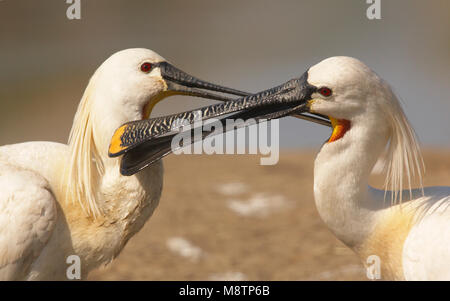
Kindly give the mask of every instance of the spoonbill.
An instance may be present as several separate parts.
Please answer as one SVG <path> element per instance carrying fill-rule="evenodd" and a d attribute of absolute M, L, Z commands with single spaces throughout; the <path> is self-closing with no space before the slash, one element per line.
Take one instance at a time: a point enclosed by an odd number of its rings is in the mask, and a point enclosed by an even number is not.
<path fill-rule="evenodd" d="M 367 267 L 375 262 L 380 266 L 373 276 L 389 280 L 450 280 L 450 187 L 422 187 L 424 165 L 416 135 L 390 85 L 358 59 L 347 57 L 330 57 L 312 67 L 299 78 L 291 80 L 284 84 L 251 96 L 201 109 L 200 119 L 224 116 L 234 118 L 254 118 L 257 122 L 291 115 L 332 127 L 331 135 L 321 148 L 315 160 L 314 173 L 314 194 L 316 206 L 320 216 L 334 235 L 355 252 Z M 138 122 L 153 128 L 153 132 L 130 144 L 130 148 L 147 150 L 146 162 L 154 162 L 171 152 L 170 143 L 166 137 L 159 137 L 159 132 L 170 127 L 158 125 L 157 119 Z M 383 154 L 386 159 L 386 178 L 384 191 L 369 186 L 369 177 L 376 162 Z M 194 121 L 193 112 L 187 112 L 178 116 L 187 116 L 190 123 Z M 420 188 L 413 189 L 414 179 Z M 203 138 L 211 133 L 203 132 Z"/>
<path fill-rule="evenodd" d="M 207 90 L 243 96 L 247 93 L 202 81 L 191 76 L 176 68 L 155 52 L 147 49 L 128 49 L 113 54 L 99 67 L 91 78 L 82 98 L 74 119 L 68 145 L 48 142 L 31 142 L 0 147 L 0 280 L 66 280 L 67 258 L 73 255 L 78 256 L 81 270 L 80 275 L 83 280 L 92 269 L 112 261 L 121 251 L 132 236 L 140 230 L 153 213 L 160 199 L 163 182 L 163 168 L 160 162 L 130 177 L 123 176 L 119 171 L 120 159 L 108 157 L 109 144 L 114 144 L 113 132 L 122 124 L 129 121 L 148 118 L 155 104 L 166 97 L 175 94 L 195 96 L 224 101 L 231 99 L 223 95 L 208 92 Z"/>

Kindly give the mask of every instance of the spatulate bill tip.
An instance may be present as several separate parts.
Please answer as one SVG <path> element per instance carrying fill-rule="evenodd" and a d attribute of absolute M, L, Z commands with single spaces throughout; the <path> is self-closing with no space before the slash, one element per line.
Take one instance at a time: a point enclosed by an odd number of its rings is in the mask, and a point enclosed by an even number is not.
<path fill-rule="evenodd" d="M 122 139 L 123 135 L 125 132 L 128 125 L 125 124 L 118 128 L 111 139 L 108 154 L 111 157 L 117 157 L 124 153 L 127 149 L 128 147 L 124 146 L 123 143 Z"/>

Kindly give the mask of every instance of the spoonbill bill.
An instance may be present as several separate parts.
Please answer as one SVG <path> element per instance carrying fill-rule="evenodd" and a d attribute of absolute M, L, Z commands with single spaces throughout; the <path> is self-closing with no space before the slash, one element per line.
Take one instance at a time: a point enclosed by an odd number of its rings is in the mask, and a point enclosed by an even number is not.
<path fill-rule="evenodd" d="M 83 280 L 92 269 L 112 261 L 122 250 L 130 238 L 140 230 L 153 213 L 160 199 L 163 182 L 163 168 L 160 162 L 132 176 L 123 176 L 120 172 L 120 158 L 108 157 L 109 144 L 114 145 L 113 131 L 125 122 L 148 118 L 155 104 L 169 95 L 187 95 L 225 101 L 231 99 L 223 95 L 207 92 L 212 91 L 243 96 L 247 93 L 205 82 L 191 76 L 176 68 L 155 52 L 147 49 L 128 49 L 113 54 L 97 69 L 91 78 L 82 98 L 74 119 L 68 145 L 48 142 L 31 142 L 0 147 L 0 280 L 66 280 L 67 258 L 73 255 L 78 256 L 81 270 L 80 275 Z"/>
<path fill-rule="evenodd" d="M 390 280 L 450 280 L 450 187 L 423 187 L 424 165 L 416 135 L 390 85 L 363 63 L 355 58 L 345 57 L 330 57 L 312 67 L 299 78 L 291 80 L 284 84 L 251 96 L 201 109 L 201 119 L 223 116 L 234 118 L 254 118 L 257 122 L 291 115 L 332 127 L 331 135 L 321 148 L 315 160 L 314 173 L 314 194 L 316 206 L 320 216 L 334 235 L 355 252 L 367 266 L 376 262 L 379 267 L 374 276 Z M 157 120 L 147 120 L 137 122 L 153 128 L 153 133 L 131 144 L 130 148 L 147 150 L 146 162 L 154 162 L 171 152 L 168 139 L 159 135 L 160 130 L 171 129 L 167 125 L 154 128 Z M 383 154 L 386 159 L 386 178 L 384 190 L 379 190 L 368 185 L 369 177 L 376 162 Z M 188 121 L 194 120 L 192 111 L 178 116 L 188 116 Z M 203 138 L 212 133 L 204 132 Z M 415 182 L 419 188 L 413 189 Z"/>

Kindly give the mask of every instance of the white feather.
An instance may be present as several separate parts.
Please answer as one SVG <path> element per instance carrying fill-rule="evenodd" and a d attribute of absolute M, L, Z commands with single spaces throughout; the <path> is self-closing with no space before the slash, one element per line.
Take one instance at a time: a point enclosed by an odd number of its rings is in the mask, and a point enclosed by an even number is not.
<path fill-rule="evenodd" d="M 326 98 L 313 94 L 312 111 L 336 118 L 350 121 L 350 129 L 338 140 L 324 144 L 316 159 L 314 173 L 314 191 L 316 204 L 320 215 L 334 234 L 357 253 L 365 264 L 368 257 L 375 255 L 380 258 L 382 277 L 386 279 L 442 279 L 450 280 L 450 237 L 447 230 L 450 213 L 450 188 L 434 187 L 422 189 L 424 164 L 416 136 L 404 113 L 398 100 L 387 83 L 361 62 L 350 57 L 334 57 L 325 60 L 314 66 L 309 71 L 308 83 L 318 86 L 329 86 L 333 91 L 333 97 Z M 370 173 L 383 152 L 387 165 L 387 173 L 384 191 L 372 188 L 368 184 Z M 411 189 L 416 178 L 419 189 Z M 386 203 L 386 194 L 391 194 L 391 202 Z"/>
<path fill-rule="evenodd" d="M 91 79 L 82 99 L 75 117 L 68 145 L 48 142 L 31 142 L 0 147 L 0 280 L 66 280 L 67 256 L 78 255 L 81 261 L 81 275 L 84 280 L 91 270 L 114 259 L 132 236 L 140 230 L 158 205 L 161 194 L 163 177 L 162 162 L 158 163 L 131 177 L 124 177 L 119 172 L 120 159 L 108 157 L 108 145 L 115 130 L 125 122 L 140 119 L 145 104 L 161 93 L 164 87 L 159 71 L 143 74 L 138 68 L 143 61 L 158 62 L 164 59 L 151 50 L 143 49 L 129 49 L 114 54 L 102 64 Z"/>

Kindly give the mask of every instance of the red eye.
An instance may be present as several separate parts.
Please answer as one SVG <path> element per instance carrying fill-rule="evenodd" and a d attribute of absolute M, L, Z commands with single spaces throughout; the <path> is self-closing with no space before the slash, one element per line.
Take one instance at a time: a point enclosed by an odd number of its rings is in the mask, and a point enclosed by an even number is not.
<path fill-rule="evenodd" d="M 323 87 L 318 90 L 318 92 L 322 95 L 326 97 L 328 97 L 332 95 L 332 90 L 326 87 Z"/>
<path fill-rule="evenodd" d="M 152 67 L 152 64 L 148 62 L 146 62 L 142 64 L 140 68 L 142 72 L 143 72 L 147 73 L 151 71 Z"/>

